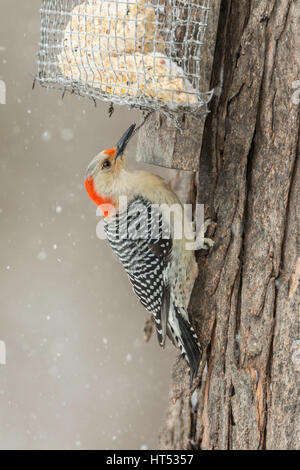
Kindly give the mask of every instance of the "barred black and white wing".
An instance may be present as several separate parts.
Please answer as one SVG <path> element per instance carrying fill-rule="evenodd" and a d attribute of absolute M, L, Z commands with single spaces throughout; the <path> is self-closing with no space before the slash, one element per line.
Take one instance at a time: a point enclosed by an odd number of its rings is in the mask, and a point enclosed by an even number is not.
<path fill-rule="evenodd" d="M 173 244 L 170 234 L 170 229 L 164 222 L 161 211 L 142 197 L 136 197 L 129 205 L 128 209 L 120 214 L 112 221 L 105 225 L 106 234 L 112 249 L 123 265 L 128 275 L 134 291 L 143 305 L 154 316 L 159 344 L 164 347 L 167 335 L 180 350 L 187 360 L 190 366 L 191 383 L 198 370 L 200 358 L 200 347 L 194 329 L 188 320 L 188 316 L 184 305 L 179 301 L 176 293 L 178 289 L 176 279 L 171 282 L 169 277 L 174 277 L 174 266 L 170 266 L 172 262 L 171 253 Z"/>
<path fill-rule="evenodd" d="M 168 283 L 168 274 L 172 242 L 169 229 L 164 222 L 160 211 L 143 198 L 137 197 L 129 204 L 128 208 L 113 220 L 105 225 L 105 230 L 112 249 L 123 265 L 128 275 L 134 291 L 145 308 L 154 316 L 159 344 L 164 347 L 166 338 L 168 318 L 170 303 L 170 291 Z"/>

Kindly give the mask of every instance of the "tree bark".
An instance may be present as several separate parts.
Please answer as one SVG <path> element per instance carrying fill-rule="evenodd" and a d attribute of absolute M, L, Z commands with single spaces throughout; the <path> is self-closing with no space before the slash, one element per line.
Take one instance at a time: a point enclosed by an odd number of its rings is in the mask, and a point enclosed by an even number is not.
<path fill-rule="evenodd" d="M 196 386 L 190 392 L 188 372 L 184 361 L 179 358 L 173 369 L 170 406 L 159 437 L 159 447 L 165 449 L 300 449 L 300 178 L 299 99 L 300 61 L 300 0 L 222 0 L 211 85 L 216 91 L 206 123 L 200 156 L 200 170 L 197 179 L 197 202 L 205 204 L 205 214 L 217 222 L 214 238 L 217 244 L 207 253 L 202 251 L 197 253 L 200 272 L 195 284 L 190 303 L 190 315 L 197 329 L 203 348 L 203 354 Z"/>

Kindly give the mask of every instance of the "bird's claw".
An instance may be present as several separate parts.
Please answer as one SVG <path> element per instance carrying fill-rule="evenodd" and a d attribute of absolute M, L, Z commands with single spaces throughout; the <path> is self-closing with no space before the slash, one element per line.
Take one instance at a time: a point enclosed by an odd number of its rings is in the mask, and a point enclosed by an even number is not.
<path fill-rule="evenodd" d="M 196 246 L 196 250 L 202 249 L 206 250 L 214 246 L 215 242 L 211 238 L 205 237 L 202 236 L 206 234 L 206 233 L 208 229 L 211 225 L 216 225 L 216 221 L 215 223 L 211 218 L 204 220 L 203 229 L 201 226 L 201 229 L 196 237 L 196 242 L 195 240 Z"/>

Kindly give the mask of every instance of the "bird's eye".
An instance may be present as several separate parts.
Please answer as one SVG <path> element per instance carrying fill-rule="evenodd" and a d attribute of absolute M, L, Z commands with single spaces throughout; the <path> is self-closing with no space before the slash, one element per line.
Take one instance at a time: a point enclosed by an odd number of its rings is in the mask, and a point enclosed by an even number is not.
<path fill-rule="evenodd" d="M 111 163 L 110 160 L 107 159 L 103 161 L 101 168 L 104 169 L 111 167 Z"/>

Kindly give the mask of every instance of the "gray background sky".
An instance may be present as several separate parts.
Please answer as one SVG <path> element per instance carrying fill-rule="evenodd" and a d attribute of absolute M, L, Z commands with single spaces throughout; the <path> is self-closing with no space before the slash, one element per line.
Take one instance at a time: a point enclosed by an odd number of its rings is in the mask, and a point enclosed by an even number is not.
<path fill-rule="evenodd" d="M 63 102 L 56 91 L 48 92 L 38 86 L 31 92 L 39 34 L 39 1 L 1 0 L 0 37 L 0 79 L 7 84 L 7 105 L 0 104 L 0 137 L 1 149 L 0 172 L 0 340 L 5 341 L 7 349 L 7 365 L 0 366 L 0 449 L 105 449 L 155 448 L 157 434 L 167 403 L 170 368 L 177 351 L 169 344 L 166 351 L 161 351 L 154 336 L 149 344 L 143 343 L 143 328 L 146 317 L 145 312 L 132 292 L 125 274 L 105 242 L 96 239 L 96 207 L 88 198 L 83 187 L 84 170 L 92 157 L 102 149 L 113 146 L 127 126 L 138 118 L 138 114 L 119 106 L 110 120 L 107 114 L 109 105 L 99 102 L 96 110 L 89 100 L 66 96 Z M 134 165 L 134 141 L 131 145 L 131 160 Z M 151 172 L 159 170 L 150 166 Z"/>

